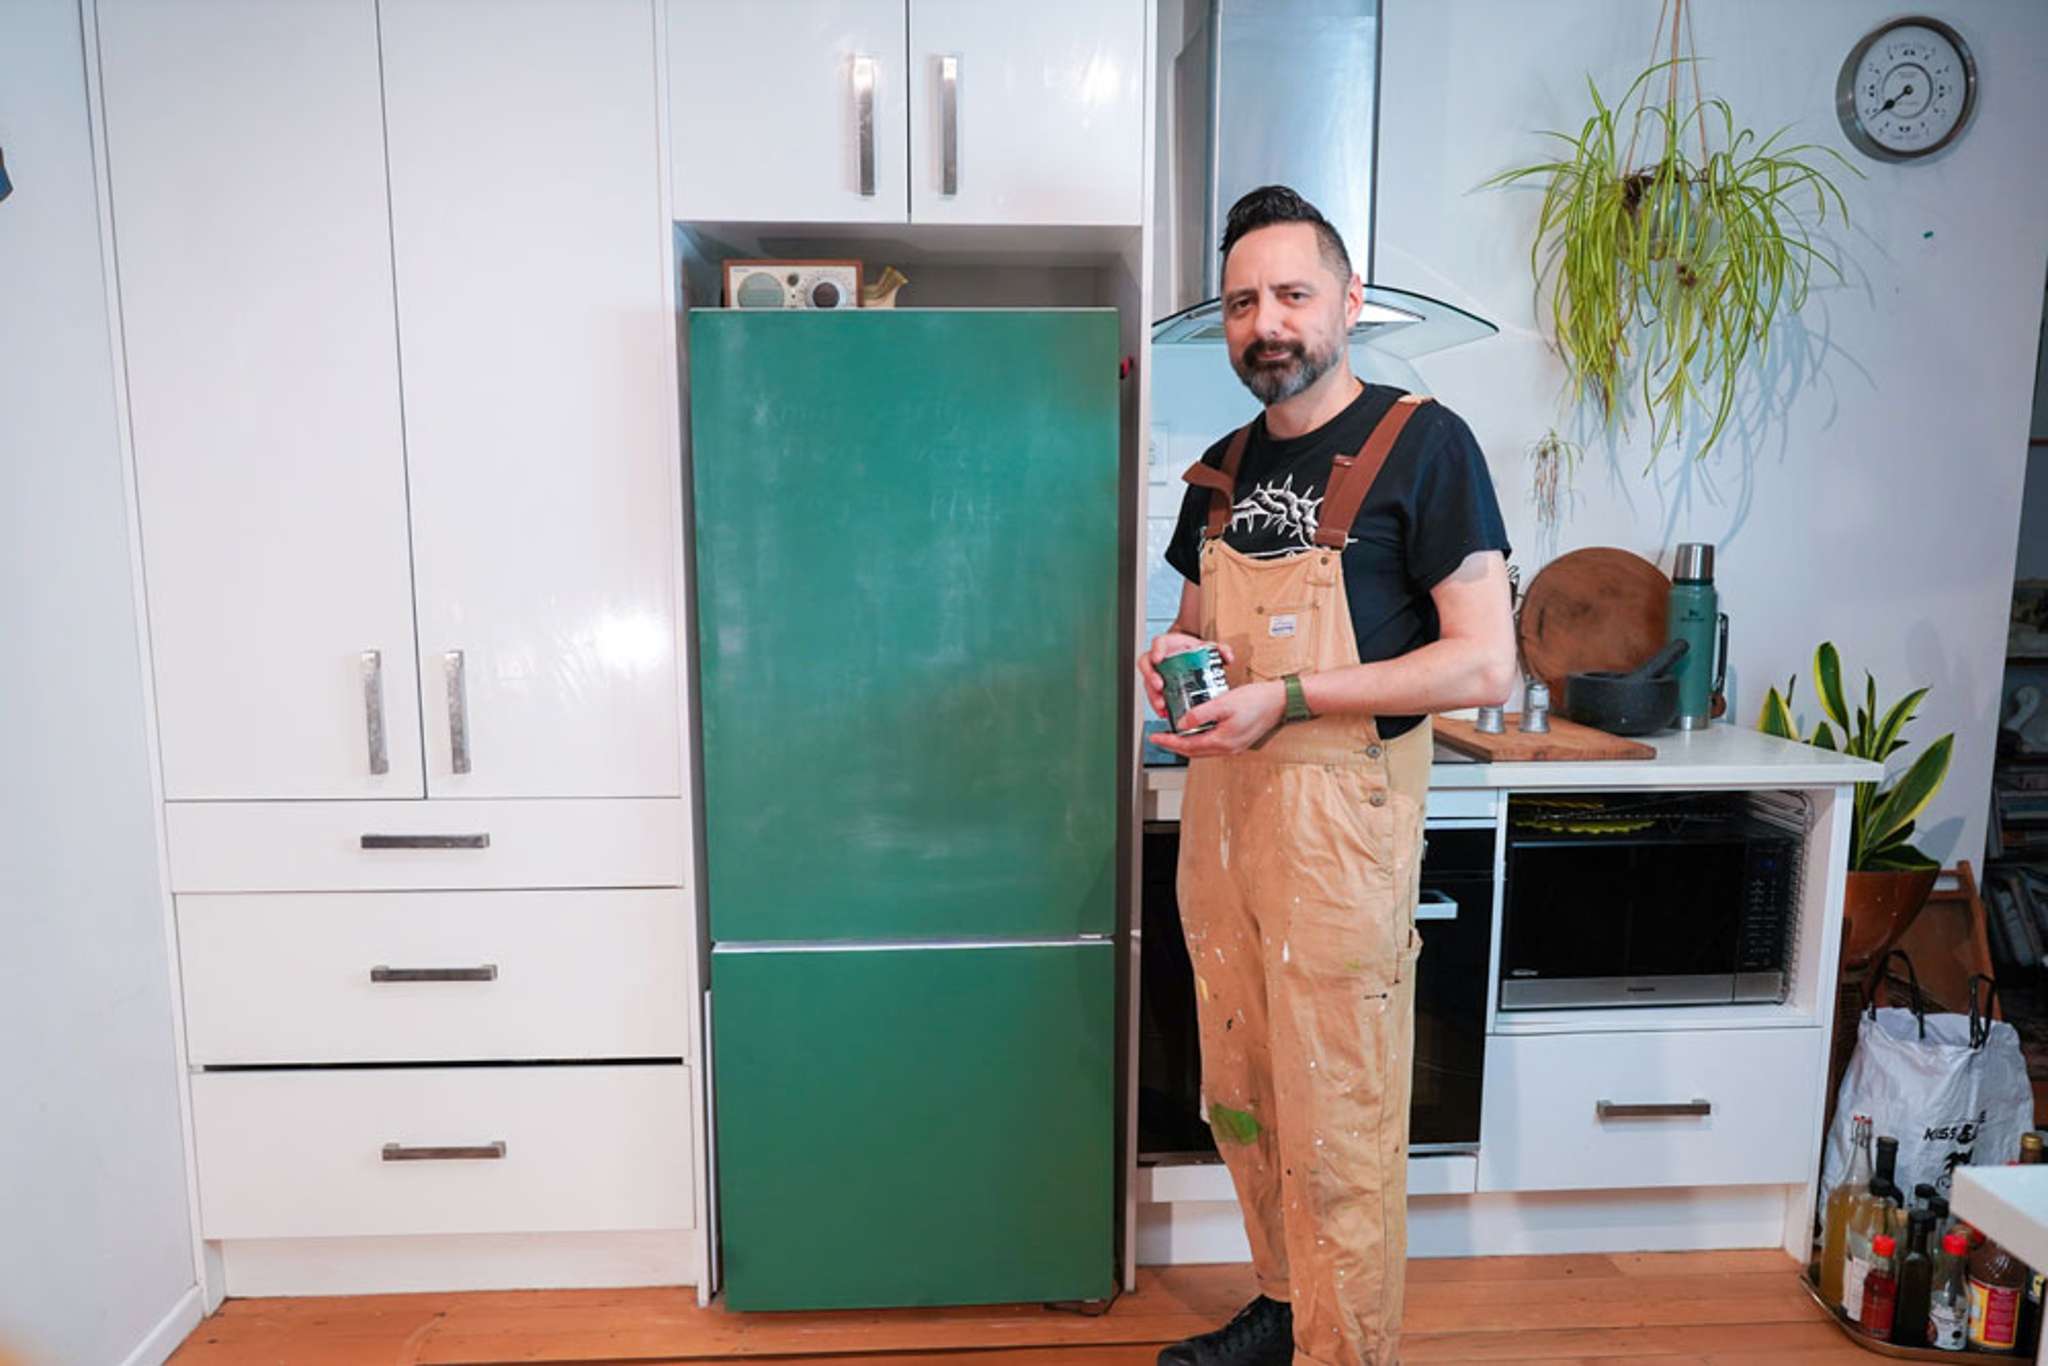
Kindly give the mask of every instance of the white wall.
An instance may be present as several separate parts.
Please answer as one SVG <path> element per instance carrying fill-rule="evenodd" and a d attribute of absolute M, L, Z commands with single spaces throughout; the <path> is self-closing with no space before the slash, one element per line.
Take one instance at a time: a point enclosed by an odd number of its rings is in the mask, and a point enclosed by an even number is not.
<path fill-rule="evenodd" d="M 2035 0 L 1936 0 L 1924 10 L 1955 25 L 1976 50 L 1982 99 L 1967 135 L 1929 164 L 1892 166 L 1855 154 L 1832 113 L 1836 72 L 1857 38 L 1897 8 L 1864 0 L 1718 0 L 1693 6 L 1704 83 L 1761 133 L 1791 123 L 1797 139 L 1837 148 L 1868 176 L 1839 176 L 1853 226 L 1829 227 L 1847 282 L 1816 290 L 1796 328 L 1774 342 L 1769 421 L 1731 434 L 1697 466 L 1667 450 L 1650 477 L 1644 423 L 1608 447 L 1591 441 L 1569 518 L 1554 541 L 1537 532 L 1524 452 L 1559 416 L 1560 367 L 1536 330 L 1528 251 L 1540 192 L 1476 189 L 1489 175 L 1545 156 L 1541 128 L 1576 130 L 1587 111 L 1586 74 L 1615 97 L 1649 58 L 1657 5 L 1635 0 L 1387 0 L 1385 7 L 1376 280 L 1442 297 L 1503 325 L 1503 336 L 1420 363 L 1433 391 L 1467 417 L 1488 453 L 1526 581 L 1555 553 L 1587 545 L 1621 545 L 1669 565 L 1678 541 L 1717 543 L 1721 592 L 1732 623 L 1731 710 L 1752 725 L 1766 685 L 1799 673 L 1799 711 L 1814 718 L 1809 659 L 1817 641 L 1833 638 L 1851 669 L 1875 672 L 1883 699 L 1930 685 L 1913 740 L 1956 731 L 1957 749 L 1947 786 L 1921 824 L 1923 848 L 1944 862 L 1980 861 L 2048 251 L 2048 88 L 2048 7 Z"/>
<path fill-rule="evenodd" d="M 0 141 L 16 191 L 0 205 L 0 589 L 0 724 L 5 726 L 5 781 L 0 783 L 0 1069 L 6 1096 L 0 1116 L 0 1355 L 85 1366 L 126 1361 L 140 1347 L 159 1361 L 171 1342 L 144 1347 L 171 1315 L 171 1332 L 198 1312 L 174 1054 L 170 988 L 136 616 L 77 0 L 10 0 L 0 11 Z"/>
<path fill-rule="evenodd" d="M 2048 445 L 2031 446 L 2024 493 L 2016 574 L 2021 579 L 2048 578 Z M 2043 329 L 2037 361 L 2031 432 L 2034 440 L 2048 440 L 2048 328 Z"/>

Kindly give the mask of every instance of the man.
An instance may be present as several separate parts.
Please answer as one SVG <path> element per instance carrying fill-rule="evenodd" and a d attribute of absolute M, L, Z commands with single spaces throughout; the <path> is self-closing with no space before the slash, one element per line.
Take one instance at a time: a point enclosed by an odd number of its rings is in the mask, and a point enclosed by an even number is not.
<path fill-rule="evenodd" d="M 1174 627 L 1154 641 L 1139 666 L 1155 710 L 1164 713 L 1158 661 L 1212 641 L 1223 651 L 1231 690 L 1187 714 L 1181 729 L 1215 723 L 1204 735 L 1159 735 L 1157 744 L 1192 760 L 1182 806 L 1178 901 L 1197 983 L 1205 1104 L 1244 1212 L 1260 1295 L 1224 1328 L 1163 1349 L 1160 1366 L 1385 1366 L 1397 1359 L 1405 1265 L 1405 1186 L 1420 844 L 1431 754 L 1430 713 L 1506 700 L 1516 673 L 1504 526 L 1483 458 L 1464 423 L 1442 406 L 1356 379 L 1348 363 L 1348 335 L 1364 293 L 1337 232 L 1295 192 L 1275 185 L 1250 192 L 1232 208 L 1222 242 L 1224 319 L 1231 363 L 1266 411 L 1216 445 L 1185 476 L 1191 484 L 1167 558 L 1188 580 Z"/>

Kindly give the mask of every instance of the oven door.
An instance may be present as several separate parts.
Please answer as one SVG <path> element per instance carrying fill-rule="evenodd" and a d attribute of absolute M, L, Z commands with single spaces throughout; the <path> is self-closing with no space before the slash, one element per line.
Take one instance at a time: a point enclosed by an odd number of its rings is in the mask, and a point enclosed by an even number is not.
<path fill-rule="evenodd" d="M 1481 829 L 1428 827 L 1417 926 L 1424 944 L 1416 978 L 1414 1075 L 1409 1146 L 1413 1152 L 1470 1151 L 1478 1146 L 1485 1035 L 1486 995 L 1493 917 L 1494 828 L 1489 820 Z M 1140 1010 L 1138 1050 L 1140 1162 L 1148 1164 L 1217 1160 L 1213 1137 L 1202 1118 L 1195 992 L 1173 888 L 1179 835 L 1170 827 L 1153 826 L 1144 835 Z"/>

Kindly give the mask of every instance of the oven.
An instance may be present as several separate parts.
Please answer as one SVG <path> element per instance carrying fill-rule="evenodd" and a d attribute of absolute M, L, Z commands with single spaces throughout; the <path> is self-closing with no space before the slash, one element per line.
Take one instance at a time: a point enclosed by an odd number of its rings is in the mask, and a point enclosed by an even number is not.
<path fill-rule="evenodd" d="M 1409 1150 L 1415 1153 L 1477 1151 L 1479 1137 L 1495 877 L 1495 821 L 1489 818 L 1432 820 L 1427 828 L 1416 926 L 1424 942 L 1415 984 L 1415 1047 Z M 1199 1044 L 1193 975 L 1179 921 L 1174 885 L 1179 835 L 1172 826 L 1152 826 L 1144 835 L 1139 1046 L 1139 1162 L 1154 1165 L 1220 1160 L 1201 1111 Z"/>

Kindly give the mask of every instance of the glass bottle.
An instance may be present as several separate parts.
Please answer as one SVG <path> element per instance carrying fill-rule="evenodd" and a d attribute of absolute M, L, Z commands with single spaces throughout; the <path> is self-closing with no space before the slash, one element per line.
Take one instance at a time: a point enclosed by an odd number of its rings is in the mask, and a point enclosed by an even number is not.
<path fill-rule="evenodd" d="M 1897 1259 L 1897 1301 L 1890 1340 L 1895 1343 L 1918 1347 L 1927 1342 L 1932 1276 L 1932 1265 L 1926 1245 L 1933 1218 L 1925 1209 L 1917 1209 L 1910 1214 L 1908 1238 Z"/>
<path fill-rule="evenodd" d="M 1898 1289 L 1894 1266 L 1895 1241 L 1889 1234 L 1879 1233 L 1873 1237 L 1870 1268 L 1865 1276 L 1859 1322 L 1865 1333 L 1880 1340 L 1889 1340 L 1894 1322 Z"/>
<path fill-rule="evenodd" d="M 1829 1192 L 1825 1207 L 1823 1227 L 1823 1249 L 1820 1266 L 1820 1289 L 1825 1300 L 1829 1305 L 1842 1306 L 1844 1297 L 1844 1277 L 1849 1220 L 1857 1198 L 1865 1194 L 1872 1175 L 1870 1118 L 1858 1115 L 1853 1119 L 1850 1164 L 1844 1179 Z"/>
<path fill-rule="evenodd" d="M 1897 1208 L 1897 1187 L 1893 1178 L 1898 1144 L 1895 1137 L 1877 1137 L 1875 1170 L 1864 1194 L 1853 1202 L 1845 1242 L 1845 1262 L 1842 1312 L 1853 1321 L 1861 1322 L 1864 1282 L 1874 1263 L 1873 1241 L 1879 1234 L 1896 1238 L 1892 1231 L 1890 1213 Z"/>
<path fill-rule="evenodd" d="M 1969 1246 L 1967 1237 L 1959 1232 L 1950 1232 L 1941 1239 L 1940 1253 L 1936 1259 L 1931 1280 L 1927 1334 L 1928 1344 L 1941 1350 L 1962 1352 L 1967 1345 L 1971 1300 L 1966 1273 Z"/>
<path fill-rule="evenodd" d="M 2022 1353 L 2031 1355 L 2035 1351 L 2042 1327 L 2044 1279 L 2040 1271 L 2034 1270 L 2029 1273 L 2020 1304 L 2020 1316 L 2016 1336 L 2016 1346 Z M 2048 1162 L 2048 1147 L 2044 1147 L 2043 1134 L 2029 1131 L 2021 1136 L 2018 1163 L 2022 1165 L 2038 1165 Z"/>

